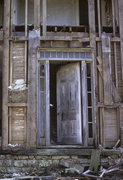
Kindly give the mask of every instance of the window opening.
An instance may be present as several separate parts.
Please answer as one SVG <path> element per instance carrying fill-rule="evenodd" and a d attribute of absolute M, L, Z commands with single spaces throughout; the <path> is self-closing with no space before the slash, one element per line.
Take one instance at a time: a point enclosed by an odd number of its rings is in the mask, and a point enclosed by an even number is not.
<path fill-rule="evenodd" d="M 84 25 L 88 26 L 88 1 L 86 0 L 79 0 L 79 21 L 80 25 Z"/>
<path fill-rule="evenodd" d="M 64 0 L 60 1 L 54 0 L 48 0 L 47 3 L 47 11 L 48 15 L 47 22 L 47 31 L 53 32 L 51 31 L 62 32 L 89 32 L 88 23 L 88 4 L 87 0 Z"/>
<path fill-rule="evenodd" d="M 4 28 L 3 27 L 3 23 L 4 11 L 4 0 L 0 0 L 0 29 Z"/>

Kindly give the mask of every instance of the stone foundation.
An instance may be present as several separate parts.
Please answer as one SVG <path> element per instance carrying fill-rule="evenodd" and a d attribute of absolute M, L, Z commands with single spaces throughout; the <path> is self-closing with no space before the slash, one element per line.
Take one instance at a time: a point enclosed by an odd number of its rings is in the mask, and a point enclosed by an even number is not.
<path fill-rule="evenodd" d="M 20 153 L 16 152 L 10 152 L 12 153 L 7 152 L 1 153 L 0 151 L 0 173 L 1 177 L 3 174 L 8 174 L 12 175 L 14 173 L 24 173 L 25 175 L 40 176 L 44 176 L 42 175 L 49 176 L 62 176 L 62 172 L 64 175 L 64 171 L 66 168 L 60 165 L 60 160 L 71 160 L 78 164 L 82 166 L 84 170 L 88 169 L 89 165 L 90 167 L 91 158 L 91 154 L 89 154 L 86 152 L 84 156 L 83 152 L 86 150 L 79 150 L 78 152 L 80 152 L 82 153 L 77 153 L 80 155 L 74 155 L 74 154 L 76 152 L 78 151 L 75 150 L 73 151 L 74 153 L 73 153 L 69 150 L 65 151 L 63 149 L 63 153 L 60 149 L 58 150 L 54 150 L 54 152 L 51 148 L 51 150 L 37 150 L 35 153 L 31 151 L 29 152 L 24 151 Z M 102 151 L 101 156 L 101 165 L 107 165 L 109 164 L 109 160 L 108 156 L 112 156 L 114 153 L 116 157 L 117 155 L 118 157 L 118 152 L 116 151 Z M 66 154 L 68 155 L 61 155 L 62 153 Z M 60 155 L 55 155 L 59 152 Z M 71 152 L 69 156 L 68 153 L 70 152 Z M 43 151 L 44 153 L 41 152 Z"/>

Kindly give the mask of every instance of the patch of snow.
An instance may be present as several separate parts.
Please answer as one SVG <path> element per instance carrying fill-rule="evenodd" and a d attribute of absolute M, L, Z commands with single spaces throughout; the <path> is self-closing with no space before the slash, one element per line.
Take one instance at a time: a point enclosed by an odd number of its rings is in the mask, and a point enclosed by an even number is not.
<path fill-rule="evenodd" d="M 14 173 L 13 172 L 12 177 L 18 177 L 25 176 L 25 173 Z"/>
<path fill-rule="evenodd" d="M 8 144 L 9 147 L 17 147 L 21 145 L 22 144 Z"/>
<path fill-rule="evenodd" d="M 7 88 L 10 90 L 25 90 L 26 89 L 26 85 L 24 79 L 19 79 L 15 81 L 16 82 L 12 84 Z"/>

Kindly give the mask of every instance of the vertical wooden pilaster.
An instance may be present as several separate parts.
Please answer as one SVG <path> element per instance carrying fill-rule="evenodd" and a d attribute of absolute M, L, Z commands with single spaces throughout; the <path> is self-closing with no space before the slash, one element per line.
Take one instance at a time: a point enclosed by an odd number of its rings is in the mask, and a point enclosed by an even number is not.
<path fill-rule="evenodd" d="M 40 0 L 34 0 L 34 29 L 40 29 L 40 21 L 41 17 L 40 12 L 41 12 L 40 7 Z"/>
<path fill-rule="evenodd" d="M 29 39 L 28 56 L 28 101 L 27 118 L 27 148 L 36 148 L 37 134 L 37 82 L 38 76 L 37 71 L 38 73 L 37 62 L 37 49 L 40 45 L 40 30 L 38 29 L 39 30 L 34 30 L 29 32 Z"/>
<path fill-rule="evenodd" d="M 97 110 L 96 107 L 96 95 L 95 97 L 96 88 L 97 84 L 96 86 L 97 79 L 96 81 L 97 77 L 96 68 L 96 34 L 95 30 L 96 32 L 95 27 L 95 1 L 93 0 L 88 0 L 88 5 L 89 21 L 89 25 L 90 41 L 90 45 L 92 50 L 93 58 L 93 62 L 92 66 L 93 71 L 92 75 L 93 73 L 92 81 L 93 79 L 93 87 L 94 87 L 92 91 L 93 91 L 93 113 L 94 129 L 94 134 L 95 144 L 97 144 L 98 134 L 98 132 L 96 132 L 96 128 L 97 130 L 96 126 L 98 126 L 98 123 L 96 119 Z"/>
<path fill-rule="evenodd" d="M 5 0 L 4 3 L 4 39 L 3 50 L 4 48 L 3 55 L 3 64 L 2 68 L 3 72 L 2 79 L 3 91 L 2 98 L 3 96 L 2 103 L 2 148 L 5 149 L 7 148 L 8 144 L 8 81 L 9 65 L 9 41 L 8 36 L 9 38 L 10 24 L 10 0 Z"/>
<path fill-rule="evenodd" d="M 43 31 L 42 29 L 43 33 L 43 36 L 46 36 L 46 32 L 47 20 L 47 0 L 42 0 L 42 4 L 43 16 Z"/>

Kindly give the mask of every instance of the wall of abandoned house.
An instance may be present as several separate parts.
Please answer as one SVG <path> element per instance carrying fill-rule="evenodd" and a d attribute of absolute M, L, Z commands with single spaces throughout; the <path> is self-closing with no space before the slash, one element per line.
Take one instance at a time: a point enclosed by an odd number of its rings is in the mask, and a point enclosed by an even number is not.
<path fill-rule="evenodd" d="M 4 111 L 3 116 L 2 147 L 6 149 L 9 144 L 20 144 L 29 148 L 36 148 L 37 144 L 37 118 L 36 111 L 37 102 L 36 97 L 37 97 L 35 88 L 36 84 L 36 70 L 33 68 L 36 67 L 35 61 L 37 60 L 37 48 L 84 48 L 91 47 L 95 58 L 94 67 L 96 86 L 96 108 L 97 138 L 98 144 L 102 144 L 102 146 L 110 148 L 114 146 L 120 137 L 122 145 L 122 132 L 123 122 L 122 118 L 123 114 L 123 95 L 122 91 L 123 73 L 122 61 L 123 56 L 122 27 L 123 22 L 122 17 L 122 11 L 123 5 L 122 0 L 112 1 L 108 1 L 104 0 L 100 1 L 91 1 L 89 0 L 84 3 L 74 0 L 56 2 L 56 0 L 47 0 L 47 11 L 40 11 L 41 9 L 45 9 L 46 5 L 44 0 L 40 1 L 35 1 L 31 0 L 27 1 L 17 0 L 19 1 L 13 0 L 11 6 L 11 11 L 10 8 L 10 2 L 9 0 L 4 3 L 9 8 L 4 8 L 5 28 L 4 39 L 2 35 L 3 31 L 0 29 L 0 63 L 3 59 L 3 88 L 4 93 L 3 98 L 3 107 Z M 9 86 L 15 83 L 19 79 L 23 79 L 26 86 L 26 88 L 22 90 L 8 89 Z M 36 32 L 37 39 L 33 41 L 31 38 L 30 34 L 33 29 L 37 30 L 39 27 L 41 31 Z M 84 12 L 83 14 L 79 12 L 80 9 L 79 4 L 85 6 L 88 11 Z M 3 16 L 0 16 L 0 27 L 3 25 Z M 86 14 L 90 20 L 84 17 L 84 21 L 81 17 Z M 96 16 L 96 26 L 95 23 L 95 14 Z M 0 3 L 0 9 L 3 3 Z M 2 71 L 1 67 L 0 72 Z"/>

